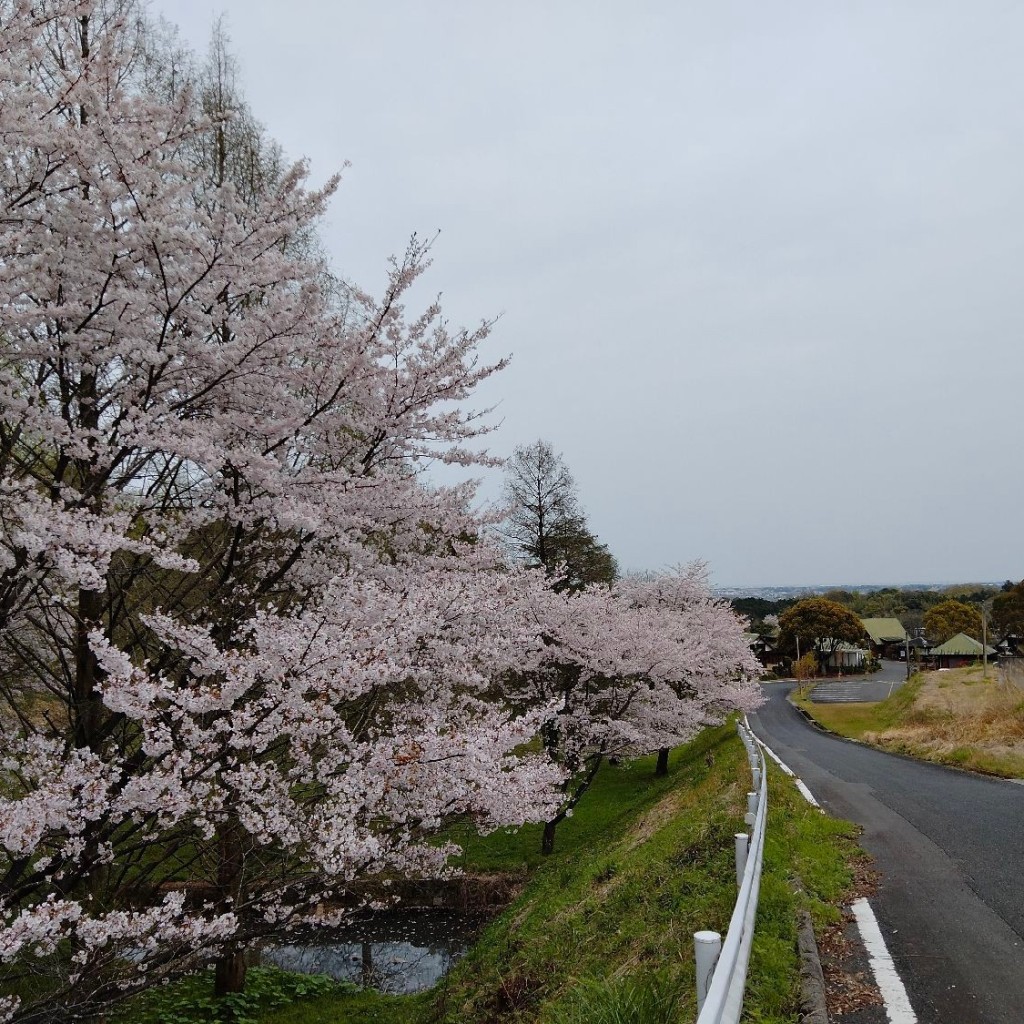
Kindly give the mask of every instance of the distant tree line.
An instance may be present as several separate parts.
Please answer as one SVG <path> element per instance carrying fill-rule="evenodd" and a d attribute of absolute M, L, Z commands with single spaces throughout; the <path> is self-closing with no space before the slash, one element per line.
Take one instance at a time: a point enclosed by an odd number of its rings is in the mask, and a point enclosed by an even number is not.
<path fill-rule="evenodd" d="M 993 629 L 1012 632 L 1012 623 L 1024 634 L 1024 580 L 1019 585 L 1007 580 L 1002 589 L 974 584 L 957 584 L 935 590 L 891 587 L 870 591 L 833 589 L 820 596 L 845 607 L 861 618 L 878 617 L 897 617 L 908 630 L 925 626 L 926 613 L 945 602 L 956 601 L 977 611 L 979 624 L 982 606 L 991 601 Z M 774 633 L 773 624 L 767 621 L 770 616 L 779 616 L 798 602 L 798 597 L 773 600 L 754 597 L 734 598 L 731 603 L 736 612 L 747 617 L 754 632 Z"/>
<path fill-rule="evenodd" d="M 1008 580 L 1003 585 L 1001 592 L 994 597 L 992 604 L 992 624 L 995 631 L 1004 635 L 1009 634 L 1024 636 L 1024 580 L 1018 583 Z"/>

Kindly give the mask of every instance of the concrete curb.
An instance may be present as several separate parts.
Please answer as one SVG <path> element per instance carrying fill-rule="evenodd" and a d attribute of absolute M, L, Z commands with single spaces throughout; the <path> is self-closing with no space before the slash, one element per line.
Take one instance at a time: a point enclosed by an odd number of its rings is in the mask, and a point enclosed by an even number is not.
<path fill-rule="evenodd" d="M 800 1024 L 829 1024 L 825 991 L 825 984 L 819 955 L 810 915 L 805 909 L 798 912 L 798 931 L 797 935 L 800 960 L 801 994 L 800 1001 Z"/>
<path fill-rule="evenodd" d="M 804 708 L 798 705 L 787 696 L 787 702 L 806 720 L 824 731 L 832 732 L 826 729 Z"/>
<path fill-rule="evenodd" d="M 927 759 L 887 748 L 867 741 L 846 736 L 829 728 L 816 719 L 806 710 L 798 705 L 787 695 L 786 701 L 811 727 L 842 742 L 873 750 L 891 757 L 914 763 L 928 765 L 935 768 L 972 776 L 1008 782 L 1014 784 L 1024 785 L 1024 778 L 1013 778 L 995 773 Z"/>
<path fill-rule="evenodd" d="M 843 740 L 863 745 L 861 741 L 842 736 L 822 724 L 805 709 L 798 705 L 787 696 L 787 703 L 813 727 L 819 731 Z"/>

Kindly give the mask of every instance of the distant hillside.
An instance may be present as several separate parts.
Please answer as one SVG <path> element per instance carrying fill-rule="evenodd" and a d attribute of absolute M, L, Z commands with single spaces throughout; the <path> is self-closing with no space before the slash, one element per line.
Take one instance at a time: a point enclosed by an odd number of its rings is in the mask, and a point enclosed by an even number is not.
<path fill-rule="evenodd" d="M 777 585 L 757 587 L 715 587 L 714 592 L 720 597 L 731 600 L 738 598 L 759 598 L 771 601 L 794 600 L 809 596 L 822 595 L 831 592 L 851 592 L 865 594 L 886 590 L 925 592 L 941 592 L 953 587 L 971 587 L 999 589 L 1004 581 L 951 581 L 944 583 L 915 583 L 857 584 L 839 584 L 804 586 Z"/>

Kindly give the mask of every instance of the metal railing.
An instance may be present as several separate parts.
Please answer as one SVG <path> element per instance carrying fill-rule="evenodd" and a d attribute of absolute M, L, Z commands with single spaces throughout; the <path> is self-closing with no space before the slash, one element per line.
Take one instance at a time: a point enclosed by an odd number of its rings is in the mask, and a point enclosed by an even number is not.
<path fill-rule="evenodd" d="M 737 729 L 746 749 L 753 777 L 753 791 L 747 794 L 748 808 L 745 820 L 752 829 L 751 836 L 741 832 L 736 835 L 736 867 L 739 892 L 724 941 L 718 932 L 702 931 L 694 934 L 697 977 L 698 1024 L 737 1024 L 740 1018 L 759 895 L 767 810 L 767 773 L 762 749 L 746 723 L 738 722 Z"/>

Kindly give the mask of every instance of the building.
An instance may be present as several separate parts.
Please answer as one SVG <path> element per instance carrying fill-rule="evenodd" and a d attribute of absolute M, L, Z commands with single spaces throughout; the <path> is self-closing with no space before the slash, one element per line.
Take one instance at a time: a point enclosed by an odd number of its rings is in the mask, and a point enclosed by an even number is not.
<path fill-rule="evenodd" d="M 1000 658 L 1013 657 L 1020 657 L 1024 656 L 1024 637 L 1018 634 L 1012 633 L 1008 633 L 994 646 Z"/>
<path fill-rule="evenodd" d="M 752 652 L 766 669 L 772 669 L 782 660 L 775 647 L 773 638 L 762 634 L 748 632 L 743 634 Z"/>
<path fill-rule="evenodd" d="M 869 638 L 871 652 L 878 658 L 900 659 L 903 655 L 908 638 L 907 631 L 899 620 L 895 618 L 862 618 L 861 622 Z"/>
<path fill-rule="evenodd" d="M 826 654 L 822 654 L 822 666 L 825 671 L 837 671 L 841 673 L 844 669 L 851 670 L 863 670 L 867 652 L 858 646 L 844 642 L 839 642 Z M 825 645 L 831 645 L 833 641 L 825 641 Z"/>
<path fill-rule="evenodd" d="M 964 633 L 958 633 L 943 644 L 932 648 L 923 654 L 923 658 L 935 668 L 954 668 L 972 664 L 982 659 L 983 652 L 987 652 L 988 658 L 993 659 L 997 656 L 997 651 L 991 647 L 984 646 L 978 641 Z"/>

